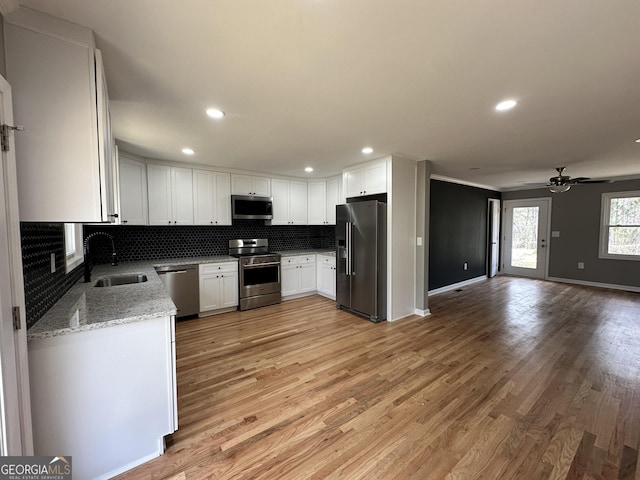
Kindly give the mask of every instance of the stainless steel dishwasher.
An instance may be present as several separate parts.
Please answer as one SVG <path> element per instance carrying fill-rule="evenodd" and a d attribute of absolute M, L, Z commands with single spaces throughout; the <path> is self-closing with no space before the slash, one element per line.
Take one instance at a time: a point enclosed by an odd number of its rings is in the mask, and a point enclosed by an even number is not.
<path fill-rule="evenodd" d="M 199 288 L 198 265 L 168 265 L 170 266 L 155 267 L 156 271 L 171 297 L 177 308 L 177 312 L 176 317 L 180 317 L 197 314 L 199 313 Z"/>

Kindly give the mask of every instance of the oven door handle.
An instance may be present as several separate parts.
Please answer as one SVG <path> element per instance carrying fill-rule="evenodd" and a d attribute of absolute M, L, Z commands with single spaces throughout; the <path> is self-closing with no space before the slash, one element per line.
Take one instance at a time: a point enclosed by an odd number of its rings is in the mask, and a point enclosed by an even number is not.
<path fill-rule="evenodd" d="M 280 262 L 266 262 L 268 263 L 253 264 L 245 265 L 241 266 L 246 269 L 256 268 L 279 265 L 282 263 Z"/>

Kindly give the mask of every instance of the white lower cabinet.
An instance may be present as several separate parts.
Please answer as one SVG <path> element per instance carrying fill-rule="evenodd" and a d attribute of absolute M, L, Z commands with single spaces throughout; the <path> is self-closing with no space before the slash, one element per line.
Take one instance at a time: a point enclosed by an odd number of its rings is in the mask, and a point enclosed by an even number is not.
<path fill-rule="evenodd" d="M 292 256 L 285 256 L 281 258 L 281 291 L 282 297 L 311 293 L 316 291 L 316 254 Z"/>
<path fill-rule="evenodd" d="M 318 255 L 317 266 L 317 289 L 318 293 L 331 299 L 335 299 L 336 289 L 336 260 L 335 256 L 323 255 Z"/>
<path fill-rule="evenodd" d="M 200 313 L 219 313 L 237 308 L 238 302 L 238 262 L 223 262 L 219 263 L 200 264 L 199 269 L 199 281 Z"/>
<path fill-rule="evenodd" d="M 177 430 L 177 413 L 175 367 L 175 317 L 162 317 L 153 319 L 66 334 L 53 337 L 32 339 L 28 342 L 32 416 L 34 437 L 34 450 L 36 455 L 51 455 L 55 452 L 62 452 L 73 457 L 73 478 L 110 478 L 164 453 L 163 437 Z"/>

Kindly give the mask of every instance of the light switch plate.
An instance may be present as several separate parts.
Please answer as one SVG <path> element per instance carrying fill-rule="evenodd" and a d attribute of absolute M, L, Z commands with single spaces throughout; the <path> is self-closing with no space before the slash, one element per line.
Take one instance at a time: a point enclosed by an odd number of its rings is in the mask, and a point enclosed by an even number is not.
<path fill-rule="evenodd" d="M 552 237 L 556 238 L 559 237 L 560 237 L 560 231 L 552 231 Z"/>
<path fill-rule="evenodd" d="M 422 238 L 423 237 L 417 237 L 417 246 L 422 246 L 423 241 Z"/>

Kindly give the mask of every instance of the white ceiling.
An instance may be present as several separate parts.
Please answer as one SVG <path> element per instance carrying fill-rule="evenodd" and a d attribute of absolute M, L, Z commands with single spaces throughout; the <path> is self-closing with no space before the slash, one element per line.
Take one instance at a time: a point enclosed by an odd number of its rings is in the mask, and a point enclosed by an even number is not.
<path fill-rule="evenodd" d="M 594 178 L 640 176 L 640 84 L 640 2 L 636 0 L 484 0 L 478 1 L 440 0 L 24 0 L 20 3 L 94 29 L 105 63 L 115 135 L 122 149 L 147 157 L 303 177 L 306 165 L 316 168 L 311 176 L 322 177 L 340 173 L 343 167 L 390 154 L 432 161 L 437 174 L 500 188 L 516 187 L 524 182 L 545 182 L 558 166 L 568 166 L 566 174 Z M 518 99 L 519 105 L 511 112 L 495 113 L 494 104 L 506 98 Z M 222 121 L 211 121 L 203 111 L 213 105 L 228 113 Z M 186 145 L 197 151 L 192 158 L 180 154 Z M 364 145 L 375 148 L 369 158 L 359 152 Z"/>

